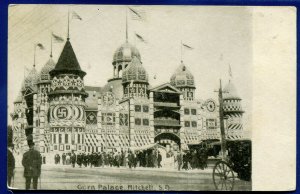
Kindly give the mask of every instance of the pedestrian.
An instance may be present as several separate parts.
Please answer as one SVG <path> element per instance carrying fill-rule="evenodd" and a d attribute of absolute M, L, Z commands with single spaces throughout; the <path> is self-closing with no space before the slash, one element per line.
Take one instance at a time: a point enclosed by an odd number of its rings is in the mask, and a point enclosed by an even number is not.
<path fill-rule="evenodd" d="M 162 167 L 161 163 L 162 159 L 162 156 L 158 150 L 158 155 L 157 159 L 158 163 L 158 168 Z"/>
<path fill-rule="evenodd" d="M 59 154 L 57 154 L 58 164 L 60 164 L 60 160 L 61 158 Z"/>
<path fill-rule="evenodd" d="M 66 154 L 64 153 L 63 152 L 62 157 L 63 165 L 67 164 L 66 163 Z"/>
<path fill-rule="evenodd" d="M 30 189 L 31 181 L 33 182 L 33 189 L 37 190 L 38 178 L 41 174 L 41 164 L 42 166 L 41 156 L 40 152 L 34 149 L 34 144 L 32 136 L 29 136 L 27 142 L 28 142 L 29 150 L 23 154 L 22 164 L 24 167 L 24 176 L 26 180 L 25 186 L 27 191 L 28 190 Z"/>
<path fill-rule="evenodd" d="M 80 168 L 81 168 L 82 164 L 82 154 L 80 154 L 82 153 L 78 154 L 77 159 L 77 163 Z"/>
<path fill-rule="evenodd" d="M 7 172 L 8 186 L 11 187 L 11 181 L 14 176 L 15 166 L 15 159 L 12 152 L 13 152 L 13 150 L 14 146 L 12 142 L 10 142 L 8 143 L 7 158 Z"/>
<path fill-rule="evenodd" d="M 66 155 L 66 165 L 69 165 L 70 163 L 70 154 L 68 152 Z"/>
<path fill-rule="evenodd" d="M 76 159 L 76 153 L 75 155 L 74 150 L 72 150 L 72 153 L 70 158 L 73 169 L 75 167 Z"/>
<path fill-rule="evenodd" d="M 183 159 L 182 153 L 179 151 L 176 157 L 177 164 L 178 168 L 178 171 L 180 171 L 182 165 Z"/>

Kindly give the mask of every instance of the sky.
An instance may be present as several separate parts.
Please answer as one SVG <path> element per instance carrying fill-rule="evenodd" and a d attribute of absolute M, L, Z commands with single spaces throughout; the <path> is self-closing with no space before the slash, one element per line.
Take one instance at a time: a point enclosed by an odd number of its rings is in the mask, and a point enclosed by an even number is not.
<path fill-rule="evenodd" d="M 238 93 L 242 99 L 242 106 L 245 111 L 244 118 L 244 130 L 251 130 L 252 90 L 252 12 L 250 7 L 194 6 L 130 6 L 131 8 L 144 11 L 147 18 L 143 21 L 132 20 L 127 6 L 95 5 L 14 5 L 9 8 L 8 45 L 8 112 L 13 112 L 13 102 L 17 96 L 27 72 L 25 68 L 32 69 L 35 43 L 43 43 L 45 50 L 36 49 L 36 70 L 40 70 L 49 58 L 51 33 L 61 36 L 66 40 L 67 34 L 67 18 L 68 12 L 76 12 L 83 20 L 70 20 L 70 40 L 81 67 L 87 74 L 85 78 L 85 85 L 96 86 L 104 86 L 113 75 L 112 61 L 114 52 L 125 42 L 126 33 L 126 11 L 128 11 L 128 28 L 129 42 L 136 46 L 140 52 L 142 63 L 149 75 L 150 86 L 156 86 L 163 83 L 169 82 L 170 78 L 180 64 L 181 58 L 181 41 L 195 49 L 191 50 L 183 50 L 182 57 L 184 64 L 194 74 L 196 89 L 196 98 L 204 100 L 211 98 L 218 100 L 216 91 L 219 87 L 219 79 L 225 85 L 229 79 L 229 64 L 233 75 L 231 79 L 237 89 Z M 53 58 L 56 62 L 65 43 L 54 43 L 53 48 Z M 141 42 L 135 38 L 135 33 L 141 35 L 148 43 Z"/>

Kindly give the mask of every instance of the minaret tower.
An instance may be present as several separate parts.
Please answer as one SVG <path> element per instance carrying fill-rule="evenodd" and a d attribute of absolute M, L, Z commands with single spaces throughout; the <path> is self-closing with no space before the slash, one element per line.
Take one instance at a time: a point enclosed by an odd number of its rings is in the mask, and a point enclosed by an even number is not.
<path fill-rule="evenodd" d="M 49 59 L 43 67 L 40 72 L 39 77 L 37 81 L 37 108 L 36 115 L 37 113 L 36 131 L 39 135 L 38 136 L 39 139 L 37 140 L 36 144 L 38 144 L 39 151 L 42 153 L 46 153 L 50 151 L 50 130 L 48 122 L 47 111 L 49 107 L 48 95 L 50 91 L 51 85 L 51 81 L 49 72 L 54 69 L 55 65 L 55 63 L 52 58 L 52 50 Z"/>
<path fill-rule="evenodd" d="M 223 98 L 223 108 L 225 123 L 225 130 L 226 138 L 231 139 L 239 139 L 243 137 L 243 124 L 242 117 L 244 112 L 241 105 L 241 100 L 242 100 L 239 96 L 234 85 L 230 79 L 228 83 L 224 88 L 223 91 L 224 91 Z"/>
<path fill-rule="evenodd" d="M 179 89 L 183 94 L 183 99 L 187 101 L 193 101 L 194 99 L 195 93 L 195 89 L 196 89 L 194 81 L 194 77 L 184 64 L 182 60 L 181 63 L 179 67 L 177 68 L 175 72 L 172 76 L 170 80 L 171 85 L 172 85 Z"/>
<path fill-rule="evenodd" d="M 85 120 L 85 111 L 86 105 L 85 100 L 87 96 L 84 87 L 84 77 L 86 73 L 82 71 L 72 47 L 70 40 L 68 37 L 62 52 L 54 69 L 50 71 L 51 85 L 49 96 L 49 115 L 50 135 L 51 145 L 50 150 L 56 153 L 59 152 L 67 152 L 72 150 L 77 151 L 84 151 L 84 137 L 86 121 Z"/>
<path fill-rule="evenodd" d="M 127 68 L 125 70 L 122 75 L 122 81 L 124 92 L 124 97 L 136 97 L 145 98 L 147 97 L 148 85 L 149 85 L 148 80 L 148 75 L 146 71 L 142 65 L 140 60 L 136 57 L 134 57 Z"/>

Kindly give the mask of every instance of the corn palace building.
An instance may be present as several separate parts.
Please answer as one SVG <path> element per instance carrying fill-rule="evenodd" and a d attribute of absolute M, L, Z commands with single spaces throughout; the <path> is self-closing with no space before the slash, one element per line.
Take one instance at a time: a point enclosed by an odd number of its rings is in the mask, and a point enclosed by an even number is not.
<path fill-rule="evenodd" d="M 14 102 L 14 112 L 10 114 L 13 121 L 13 141 L 16 153 L 23 154 L 28 148 L 26 138 L 32 135 L 36 148 L 44 155 L 68 152 L 97 152 L 111 150 L 126 150 L 130 148 L 141 148 L 159 144 L 170 150 L 186 150 L 190 144 L 198 144 L 206 140 L 215 139 L 220 139 L 219 109 L 218 102 L 212 99 L 195 99 L 195 92 L 196 88 L 194 76 L 183 62 L 179 63 L 177 69 L 174 69 L 174 73 L 166 83 L 155 87 L 150 87 L 149 76 L 142 63 L 142 58 L 137 48 L 127 41 L 117 49 L 113 55 L 112 64 L 113 77 L 102 87 L 85 86 L 84 79 L 86 73 L 82 70 L 72 47 L 70 40 L 68 39 L 57 62 L 53 61 L 51 54 L 49 59 L 39 72 L 33 67 L 23 82 L 19 95 Z M 243 131 L 241 99 L 238 95 L 231 80 L 224 87 L 224 96 L 225 131 L 227 139 L 238 139 L 243 137 Z"/>

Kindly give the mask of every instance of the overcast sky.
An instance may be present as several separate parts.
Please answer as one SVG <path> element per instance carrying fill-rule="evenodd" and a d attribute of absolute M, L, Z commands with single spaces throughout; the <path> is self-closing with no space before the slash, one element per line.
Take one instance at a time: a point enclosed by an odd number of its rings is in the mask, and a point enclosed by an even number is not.
<path fill-rule="evenodd" d="M 220 78 L 226 84 L 229 78 L 229 64 L 231 65 L 233 80 L 240 96 L 243 100 L 242 104 L 246 112 L 244 116 L 246 130 L 250 128 L 252 96 L 252 42 L 251 9 L 246 7 L 215 7 L 205 6 L 201 7 L 191 6 L 131 6 L 132 8 L 146 11 L 146 21 L 132 21 L 129 14 L 128 21 L 129 42 L 135 45 L 141 53 L 142 62 L 149 75 L 151 85 L 155 86 L 169 81 L 171 76 L 180 64 L 180 41 L 194 48 L 190 51 L 184 51 L 183 60 L 188 69 L 194 74 L 196 86 L 196 98 L 201 99 L 213 98 L 217 100 L 217 95 L 214 91 L 218 89 Z M 126 6 L 80 5 L 65 6 L 61 5 L 17 5 L 9 8 L 8 57 L 8 84 L 8 101 L 9 113 L 13 110 L 13 102 L 20 90 L 24 75 L 24 67 L 32 68 L 33 62 L 33 48 L 35 43 L 41 43 L 47 48 L 43 50 L 37 50 L 36 57 L 36 67 L 38 72 L 49 58 L 50 50 L 50 36 L 51 32 L 66 39 L 67 31 L 67 19 L 68 9 L 77 13 L 83 20 L 72 20 L 70 26 L 70 40 L 82 69 L 88 73 L 85 77 L 85 85 L 104 86 L 113 73 L 112 59 L 115 51 L 125 40 Z M 57 60 L 65 43 L 55 43 L 53 47 L 54 60 Z M 147 44 L 134 39 L 134 32 L 140 34 L 147 42 Z M 156 79 L 152 78 L 156 75 Z"/>

